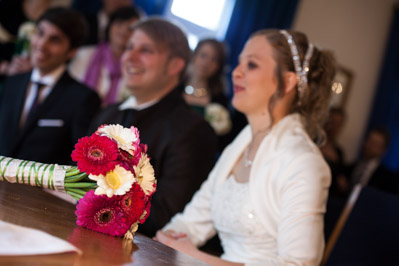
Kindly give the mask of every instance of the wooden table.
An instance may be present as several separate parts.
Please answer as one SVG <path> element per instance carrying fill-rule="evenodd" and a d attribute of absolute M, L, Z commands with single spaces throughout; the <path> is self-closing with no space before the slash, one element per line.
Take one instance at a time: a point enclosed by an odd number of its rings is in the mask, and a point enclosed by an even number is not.
<path fill-rule="evenodd" d="M 76 253 L 69 253 L 49 255 L 25 256 L 0 256 L 0 265 L 127 265 L 206 265 L 206 264 L 140 234 L 136 234 L 133 241 L 125 241 L 121 238 L 113 237 L 78 227 L 76 224 L 75 209 L 74 205 L 58 198 L 36 187 L 31 187 L 27 185 L 15 184 L 0 181 L 0 220 L 15 224 L 42 230 L 52 235 L 68 241 L 84 252 L 81 256 Z"/>

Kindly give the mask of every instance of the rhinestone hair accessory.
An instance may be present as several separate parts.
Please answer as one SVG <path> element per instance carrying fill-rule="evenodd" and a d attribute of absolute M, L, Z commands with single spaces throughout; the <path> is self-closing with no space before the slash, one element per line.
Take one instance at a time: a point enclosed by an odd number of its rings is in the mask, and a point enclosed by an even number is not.
<path fill-rule="evenodd" d="M 286 38 L 291 51 L 292 56 L 298 81 L 299 103 L 300 105 L 301 103 L 301 99 L 302 99 L 308 83 L 307 75 L 309 71 L 309 61 L 313 54 L 314 47 L 313 44 L 309 43 L 308 46 L 304 59 L 303 63 L 301 66 L 298 50 L 296 45 L 291 34 L 290 34 L 285 30 L 281 30 L 280 33 Z"/>

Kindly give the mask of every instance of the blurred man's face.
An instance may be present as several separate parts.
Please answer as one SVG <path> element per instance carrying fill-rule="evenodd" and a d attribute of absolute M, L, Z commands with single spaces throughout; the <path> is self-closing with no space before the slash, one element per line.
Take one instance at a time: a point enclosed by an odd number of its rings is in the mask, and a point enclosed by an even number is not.
<path fill-rule="evenodd" d="M 365 142 L 364 147 L 363 155 L 365 159 L 370 159 L 377 158 L 383 156 L 386 150 L 386 141 L 383 135 L 382 135 L 377 132 L 372 132 L 374 131 L 370 132 Z"/>
<path fill-rule="evenodd" d="M 158 43 L 158 45 L 144 32 L 139 29 L 136 29 L 128 41 L 127 48 L 122 56 L 122 68 L 126 86 L 130 89 L 131 93 L 138 99 L 143 99 L 150 100 L 155 99 L 164 88 L 169 85 L 170 79 L 170 75 L 168 71 L 169 59 L 169 53 L 166 49 L 162 49 Z"/>
<path fill-rule="evenodd" d="M 34 67 L 38 68 L 41 75 L 44 75 L 52 71 L 73 57 L 77 49 L 70 50 L 70 42 L 67 36 L 57 27 L 53 24 L 48 21 L 44 20 L 38 24 L 37 29 L 31 41 L 31 62 Z"/>

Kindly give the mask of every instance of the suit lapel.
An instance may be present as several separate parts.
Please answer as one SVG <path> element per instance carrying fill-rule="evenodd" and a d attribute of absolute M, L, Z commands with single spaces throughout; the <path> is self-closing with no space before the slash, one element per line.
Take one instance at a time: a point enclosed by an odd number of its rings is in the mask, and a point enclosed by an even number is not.
<path fill-rule="evenodd" d="M 18 131 L 20 119 L 24 106 L 26 96 L 26 92 L 28 88 L 30 80 L 31 72 L 29 72 L 18 80 L 16 84 L 14 85 L 15 87 L 16 88 L 12 90 L 16 93 L 12 96 L 16 99 L 17 99 L 16 104 L 11 106 L 10 115 L 14 116 L 12 120 L 14 124 L 10 127 L 17 129 L 15 130 Z"/>
<path fill-rule="evenodd" d="M 9 121 L 12 123 L 6 125 L 10 128 L 9 134 L 7 132 L 8 138 L 12 142 L 9 147 L 10 147 L 9 151 L 12 152 L 20 141 L 20 137 L 22 133 L 19 127 L 21 116 L 24 106 L 26 96 L 26 92 L 30 81 L 31 72 L 29 72 L 17 79 L 15 83 L 9 86 L 13 86 L 11 96 L 13 98 L 17 100 L 14 103 L 13 101 L 9 104 L 8 115 L 12 117 Z"/>

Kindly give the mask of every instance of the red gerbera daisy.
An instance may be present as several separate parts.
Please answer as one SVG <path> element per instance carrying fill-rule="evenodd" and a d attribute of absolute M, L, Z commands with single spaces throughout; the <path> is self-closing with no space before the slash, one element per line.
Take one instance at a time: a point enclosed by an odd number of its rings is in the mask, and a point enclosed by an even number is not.
<path fill-rule="evenodd" d="M 135 183 L 132 186 L 131 190 L 124 195 L 122 196 L 118 196 L 118 199 L 119 205 L 126 213 L 131 221 L 134 222 L 138 221 L 146 207 L 147 198 L 144 193 L 139 184 Z"/>
<path fill-rule="evenodd" d="M 93 190 L 89 190 L 82 199 L 79 200 L 75 213 L 77 217 L 77 225 L 87 228 L 91 230 L 114 236 L 122 237 L 130 228 L 132 222 L 129 216 L 120 207 L 118 201 L 113 198 L 110 198 L 105 195 L 95 195 Z"/>
<path fill-rule="evenodd" d="M 86 173 L 95 175 L 104 174 L 114 169 L 114 168 L 117 163 L 116 159 L 118 158 L 118 148 L 117 143 L 107 137 L 94 134 L 89 137 L 85 137 L 81 138 L 75 146 L 75 149 L 72 153 L 72 160 L 76 162 L 79 170 Z"/>

